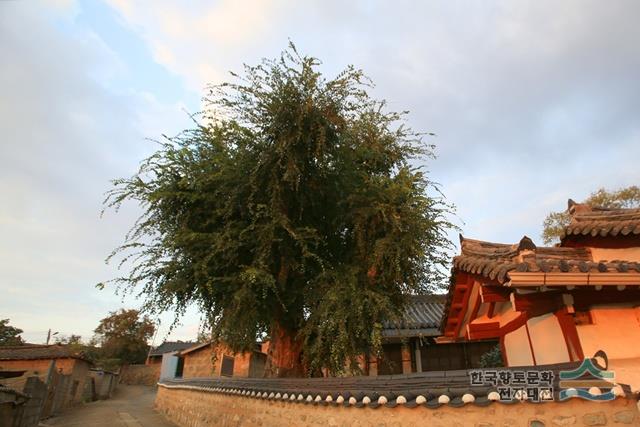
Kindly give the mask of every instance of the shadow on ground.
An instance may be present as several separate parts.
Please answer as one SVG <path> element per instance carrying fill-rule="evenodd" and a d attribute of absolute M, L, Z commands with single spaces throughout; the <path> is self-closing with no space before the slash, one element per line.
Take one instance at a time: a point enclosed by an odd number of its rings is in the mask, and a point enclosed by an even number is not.
<path fill-rule="evenodd" d="M 40 424 L 44 426 L 69 427 L 175 427 L 175 424 L 168 421 L 153 409 L 156 392 L 156 387 L 120 385 L 111 399 L 94 402 L 76 406 L 69 409 L 59 416 L 44 421 Z"/>

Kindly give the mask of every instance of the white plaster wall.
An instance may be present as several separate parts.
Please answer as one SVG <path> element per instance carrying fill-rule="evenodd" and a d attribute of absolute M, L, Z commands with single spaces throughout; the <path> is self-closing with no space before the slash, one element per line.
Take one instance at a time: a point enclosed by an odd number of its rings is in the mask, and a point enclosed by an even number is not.
<path fill-rule="evenodd" d="M 595 324 L 589 325 L 577 325 L 577 331 L 585 357 L 592 357 L 596 351 L 603 349 L 607 354 L 609 359 L 640 357 L 640 324 L 637 314 L 638 309 L 631 306 L 611 305 L 601 305 L 592 307 L 591 314 Z"/>
<path fill-rule="evenodd" d="M 590 248 L 592 254 L 593 260 L 597 262 L 605 260 L 608 261 L 620 260 L 631 261 L 640 261 L 640 247 L 634 247 L 632 248 L 613 249 L 599 248 Z"/>
<path fill-rule="evenodd" d="M 529 319 L 527 323 L 536 362 L 537 365 L 547 364 L 569 362 L 570 360 L 564 337 L 560 325 L 556 316 L 552 312 L 541 316 Z"/>
<path fill-rule="evenodd" d="M 504 336 L 504 346 L 507 358 L 507 362 L 509 366 L 529 366 L 533 365 L 533 359 L 531 353 L 526 329 L 524 325 L 522 327 Z"/>
<path fill-rule="evenodd" d="M 167 353 L 163 354 L 161 367 L 160 374 L 160 379 L 171 378 L 175 378 L 177 370 L 179 359 L 176 355 L 176 351 L 171 353 Z"/>

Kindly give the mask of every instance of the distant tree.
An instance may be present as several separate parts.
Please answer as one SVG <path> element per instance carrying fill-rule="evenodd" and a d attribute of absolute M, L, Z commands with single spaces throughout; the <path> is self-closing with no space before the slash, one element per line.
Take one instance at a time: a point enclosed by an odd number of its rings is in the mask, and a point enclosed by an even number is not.
<path fill-rule="evenodd" d="M 640 187 L 636 186 L 630 186 L 628 187 L 611 191 L 602 188 L 592 193 L 583 203 L 594 207 L 615 208 L 633 208 L 640 207 Z M 564 229 L 570 222 L 570 215 L 564 210 L 559 212 L 552 212 L 544 219 L 542 237 L 545 244 L 552 244 L 560 238 Z"/>
<path fill-rule="evenodd" d="M 373 100 L 367 93 L 370 83 L 360 70 L 349 67 L 329 81 L 318 71 L 319 60 L 298 54 L 293 45 L 278 59 L 247 67 L 236 82 L 212 87 L 207 98 L 208 108 L 194 128 L 161 142 L 161 149 L 147 160 L 133 178 L 116 180 L 106 204 L 117 209 L 125 200 L 139 202 L 145 210 L 119 251 L 136 260 L 130 275 L 118 279 L 116 283 L 146 294 L 146 308 L 152 312 L 172 310 L 181 315 L 190 304 L 197 304 L 216 337 L 236 351 L 252 349 L 257 338 L 268 333 L 271 342 L 266 369 L 268 376 L 297 376 L 325 367 L 338 374 L 346 368 L 357 369 L 357 355 L 379 350 L 382 321 L 399 317 L 407 294 L 435 291 L 443 282 L 450 244 L 447 238 L 449 205 L 419 164 L 433 157 L 432 147 L 404 123 L 404 113 L 388 112 L 384 101 Z"/>
<path fill-rule="evenodd" d="M 69 345 L 73 345 L 78 346 L 83 345 L 82 340 L 80 335 L 79 335 L 72 334 L 68 336 L 64 335 L 60 336 L 56 336 L 54 342 L 56 344 Z"/>
<path fill-rule="evenodd" d="M 199 343 L 205 343 L 213 340 L 213 336 L 210 330 L 202 329 L 198 331 L 198 333 L 196 341 Z"/>
<path fill-rule="evenodd" d="M 7 345 L 19 345 L 24 344 L 24 342 L 20 335 L 23 331 L 23 330 L 9 325 L 9 319 L 0 319 L 0 346 Z"/>
<path fill-rule="evenodd" d="M 120 311 L 112 312 L 108 316 L 101 320 L 99 326 L 94 330 L 96 341 L 101 346 L 100 357 L 103 359 L 117 359 L 124 363 L 132 364 L 137 363 L 144 363 L 149 349 L 148 341 L 153 335 L 156 328 L 146 315 L 141 317 L 139 311 L 134 309 L 128 310 L 121 309 Z"/>

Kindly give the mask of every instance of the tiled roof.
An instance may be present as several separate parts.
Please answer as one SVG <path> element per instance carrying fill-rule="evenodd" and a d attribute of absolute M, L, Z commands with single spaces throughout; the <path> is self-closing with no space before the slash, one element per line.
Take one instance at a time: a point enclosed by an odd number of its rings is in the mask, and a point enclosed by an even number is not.
<path fill-rule="evenodd" d="M 561 237 L 582 235 L 599 236 L 603 237 L 620 235 L 625 236 L 632 234 L 636 235 L 640 234 L 640 209 L 611 209 L 596 207 L 591 207 L 585 204 L 579 204 L 570 199 L 568 203 L 569 207 L 568 210 L 571 217 L 571 222 L 565 229 Z"/>
<path fill-rule="evenodd" d="M 12 400 L 4 400 L 0 398 L 0 404 L 2 403 L 9 402 L 13 402 L 15 398 L 25 399 L 29 399 L 30 397 L 21 392 L 9 387 L 2 384 L 0 384 L 0 395 L 5 394 L 16 396 Z M 3 396 L 5 399 L 6 399 L 6 396 Z"/>
<path fill-rule="evenodd" d="M 214 341 L 206 341 L 208 342 L 198 343 L 192 343 L 188 348 L 181 350 L 180 354 L 183 355 L 193 352 L 197 351 L 206 347 L 214 345 Z"/>
<path fill-rule="evenodd" d="M 82 352 L 77 352 L 65 345 L 53 344 L 55 345 L 41 345 L 29 344 L 31 345 L 13 346 L 0 346 L 0 360 L 24 360 L 47 359 L 74 358 L 89 361 Z"/>
<path fill-rule="evenodd" d="M 191 347 L 197 344 L 193 342 L 175 342 L 165 341 L 160 345 L 152 349 L 149 355 L 152 356 L 161 356 L 166 353 L 174 352 L 183 350 Z"/>
<path fill-rule="evenodd" d="M 503 283 L 509 280 L 508 275 L 509 271 L 528 272 L 618 272 L 636 271 L 640 273 L 640 263 L 623 261 L 599 262 L 594 262 L 589 248 L 553 247 L 537 247 L 530 238 L 525 236 L 516 244 L 501 244 L 469 239 L 460 236 L 461 246 L 461 254 L 453 259 L 454 268 L 468 273 L 475 274 Z"/>
<path fill-rule="evenodd" d="M 444 405 L 460 407 L 470 404 L 485 406 L 500 399 L 495 387 L 479 386 L 470 386 L 470 370 L 451 370 L 387 376 L 361 376 L 318 378 L 225 378 L 165 379 L 159 383 L 163 387 L 235 395 L 240 397 L 284 401 L 293 403 L 332 406 L 347 406 L 376 408 L 381 406 L 392 407 L 396 406 L 437 408 Z M 574 369 L 580 364 L 572 363 L 526 367 L 526 370 L 553 371 L 555 376 L 554 381 L 554 397 L 557 401 L 559 388 L 559 371 Z M 616 395 L 632 397 L 629 386 L 616 386 L 613 390 Z M 502 403 L 514 403 L 516 400 Z M 498 372 L 505 368 L 497 368 Z"/>
<path fill-rule="evenodd" d="M 440 335 L 439 325 L 443 312 L 446 295 L 427 295 L 423 296 L 411 295 L 408 299 L 407 303 L 405 307 L 403 317 L 398 324 L 388 321 L 383 324 L 382 336 L 389 337 L 431 336 Z"/>

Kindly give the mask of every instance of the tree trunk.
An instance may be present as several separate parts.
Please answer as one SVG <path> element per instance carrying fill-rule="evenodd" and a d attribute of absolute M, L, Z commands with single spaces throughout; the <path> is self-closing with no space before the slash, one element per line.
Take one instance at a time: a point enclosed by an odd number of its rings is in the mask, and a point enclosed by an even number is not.
<path fill-rule="evenodd" d="M 302 348 L 302 341 L 296 337 L 296 333 L 286 328 L 276 321 L 271 329 L 271 336 L 265 369 L 265 377 L 300 377 L 304 376 L 304 369 L 301 358 Z"/>

